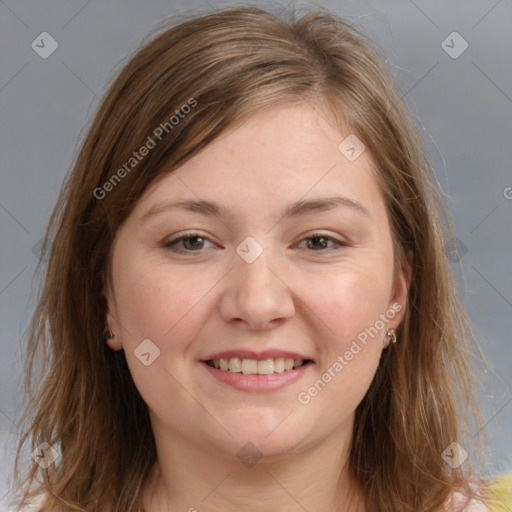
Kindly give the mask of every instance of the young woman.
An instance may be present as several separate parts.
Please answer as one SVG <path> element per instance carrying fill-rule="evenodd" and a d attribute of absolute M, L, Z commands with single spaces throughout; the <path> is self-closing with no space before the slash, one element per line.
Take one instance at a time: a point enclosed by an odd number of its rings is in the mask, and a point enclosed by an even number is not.
<path fill-rule="evenodd" d="M 32 455 L 27 473 L 19 475 L 19 510 L 37 500 L 42 511 L 314 511 L 366 512 L 490 510 L 492 491 L 477 478 L 478 446 L 471 446 L 471 426 L 478 422 L 468 356 L 474 339 L 442 247 L 450 226 L 418 135 L 383 67 L 363 35 L 329 13 L 315 12 L 290 21 L 255 8 L 240 8 L 191 19 L 155 36 L 136 53 L 113 83 L 94 120 L 51 219 L 45 247 L 49 252 L 45 284 L 33 322 L 28 346 L 27 377 L 31 399 L 25 415 L 29 423 L 18 454 L 28 440 Z M 35 381 L 41 362 L 43 379 Z"/>

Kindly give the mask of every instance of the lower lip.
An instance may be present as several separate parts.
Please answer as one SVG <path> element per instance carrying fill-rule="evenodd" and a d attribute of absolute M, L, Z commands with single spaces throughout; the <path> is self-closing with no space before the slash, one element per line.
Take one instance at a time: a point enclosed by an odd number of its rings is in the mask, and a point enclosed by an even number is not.
<path fill-rule="evenodd" d="M 214 377 L 220 381 L 231 386 L 236 389 L 242 391 L 263 392 L 276 391 L 299 380 L 313 363 L 308 363 L 296 369 L 275 373 L 268 375 L 257 375 L 259 374 L 248 375 L 238 372 L 223 371 L 210 366 L 207 362 L 202 362 L 207 371 Z"/>

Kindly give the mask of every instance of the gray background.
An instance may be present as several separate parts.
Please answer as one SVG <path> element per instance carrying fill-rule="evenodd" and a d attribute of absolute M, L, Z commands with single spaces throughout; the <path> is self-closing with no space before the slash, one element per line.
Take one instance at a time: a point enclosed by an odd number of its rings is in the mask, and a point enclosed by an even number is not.
<path fill-rule="evenodd" d="M 481 373 L 478 391 L 490 437 L 486 474 L 493 475 L 512 470 L 512 370 L 512 270 L 512 183 L 511 160 L 512 80 L 511 71 L 512 29 L 512 4 L 510 0 L 372 1 L 325 1 L 319 4 L 351 19 L 379 44 L 389 59 L 388 66 L 421 132 L 451 211 L 462 250 L 464 274 L 463 296 L 484 351 L 494 369 Z M 0 1 L 1 73 L 0 77 L 1 149 L 0 225 L 1 233 L 0 272 L 0 390 L 0 433 L 7 448 L 12 446 L 24 399 L 21 384 L 21 363 L 22 345 L 37 293 L 40 276 L 34 275 L 38 246 L 65 175 L 70 168 L 89 121 L 115 69 L 162 19 L 173 14 L 206 12 L 219 7 L 240 5 L 234 2 L 196 1 L 47 0 Z M 51 56 L 44 60 L 30 46 L 43 31 L 49 32 L 60 46 Z M 440 45 L 455 30 L 470 46 L 457 58 L 452 58 Z M 254 3 L 276 11 L 293 8 L 294 3 Z M 457 50 L 461 41 L 448 42 Z M 296 8 L 313 4 L 296 2 Z"/>

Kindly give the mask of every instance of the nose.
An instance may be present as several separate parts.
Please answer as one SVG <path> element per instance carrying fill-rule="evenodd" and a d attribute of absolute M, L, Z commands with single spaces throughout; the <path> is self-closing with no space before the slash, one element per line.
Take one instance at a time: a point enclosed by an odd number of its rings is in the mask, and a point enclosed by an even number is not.
<path fill-rule="evenodd" d="M 273 328 L 281 324 L 295 314 L 295 308 L 293 294 L 288 285 L 286 277 L 278 265 L 276 259 L 269 256 L 269 252 L 264 250 L 262 254 L 252 263 L 248 263 L 235 254 L 233 271 L 228 274 L 228 280 L 221 298 L 220 309 L 223 318 L 228 322 L 237 324 L 241 327 L 256 330 L 265 330 Z"/>

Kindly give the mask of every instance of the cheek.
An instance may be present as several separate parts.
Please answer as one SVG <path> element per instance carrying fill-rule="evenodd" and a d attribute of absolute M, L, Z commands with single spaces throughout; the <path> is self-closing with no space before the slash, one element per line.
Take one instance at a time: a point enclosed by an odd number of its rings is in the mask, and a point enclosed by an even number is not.
<path fill-rule="evenodd" d="M 178 348 L 181 339 L 192 339 L 196 330 L 200 327 L 197 322 L 190 321 L 202 308 L 203 300 L 214 287 L 215 283 L 220 279 L 220 274 L 209 272 L 190 271 L 190 269 L 178 269 L 164 263 L 135 257 L 121 260 L 114 270 L 114 278 L 116 293 L 118 300 L 118 319 L 124 329 L 123 341 L 131 345 L 140 343 L 141 339 L 150 338 L 163 350 Z"/>
<path fill-rule="evenodd" d="M 346 339 L 354 337 L 361 331 L 374 325 L 379 318 L 379 315 L 384 314 L 389 305 L 389 298 L 391 290 L 391 279 L 385 276 L 365 271 L 341 274 L 329 280 L 329 291 L 315 296 L 318 311 L 324 312 L 322 315 L 327 325 L 334 331 L 333 336 L 337 339 Z"/>
<path fill-rule="evenodd" d="M 124 330 L 123 341 L 128 338 L 139 339 L 159 337 L 164 330 L 168 330 L 173 324 L 169 325 L 172 320 L 167 313 L 175 311 L 180 299 L 176 295 L 176 290 L 171 287 L 172 281 L 165 271 L 165 267 L 150 262 L 132 248 L 124 248 L 121 244 L 117 249 L 117 258 L 115 257 L 113 263 L 113 277 L 118 306 L 117 311 L 118 319 Z"/>
<path fill-rule="evenodd" d="M 124 330 L 123 339 L 132 338 L 136 339 L 159 337 L 167 326 L 167 330 L 171 327 L 170 323 L 172 319 L 166 314 L 170 311 L 174 311 L 178 302 L 174 297 L 173 290 L 169 290 L 165 275 L 153 268 L 149 268 L 141 264 L 137 265 L 130 262 L 124 262 L 123 267 L 118 269 L 117 276 L 114 275 L 118 300 L 118 318 Z"/>
<path fill-rule="evenodd" d="M 191 341 L 196 337 L 201 325 L 197 320 L 197 314 L 201 309 L 202 299 L 215 284 L 214 276 L 206 276 L 196 272 L 185 272 L 160 262 L 158 263 L 133 254 L 131 258 L 119 258 L 118 265 L 113 267 L 114 280 L 118 307 L 118 320 L 122 327 L 122 343 L 131 375 L 137 387 L 147 403 L 156 410 L 165 410 L 169 392 L 180 394 L 180 388 L 169 374 L 175 375 L 184 369 L 183 361 Z M 150 339 L 160 352 L 158 356 L 147 366 L 136 356 L 143 352 L 139 349 L 142 340 Z M 155 349 L 150 345 L 151 359 Z"/>
<path fill-rule="evenodd" d="M 322 323 L 329 328 L 321 331 L 329 333 L 318 343 L 321 355 L 320 359 L 319 378 L 313 382 L 309 382 L 298 399 L 300 404 L 308 404 L 308 415 L 322 417 L 324 429 L 336 428 L 351 416 L 366 393 L 372 381 L 378 366 L 383 347 L 382 342 L 387 329 L 379 316 L 387 311 L 391 282 L 381 274 L 352 271 L 329 280 L 329 293 L 319 294 L 312 299 Z"/>
<path fill-rule="evenodd" d="M 379 362 L 387 329 L 386 312 L 389 307 L 389 300 L 392 284 L 392 278 L 388 272 L 382 272 L 382 265 L 379 270 L 355 269 L 331 276 L 326 292 L 314 294 L 310 298 L 312 307 L 327 328 L 323 331 L 327 334 L 319 347 L 321 355 L 321 372 L 329 371 L 337 376 L 333 379 L 334 385 L 329 387 L 343 391 L 344 400 L 360 400 L 370 384 Z"/>

